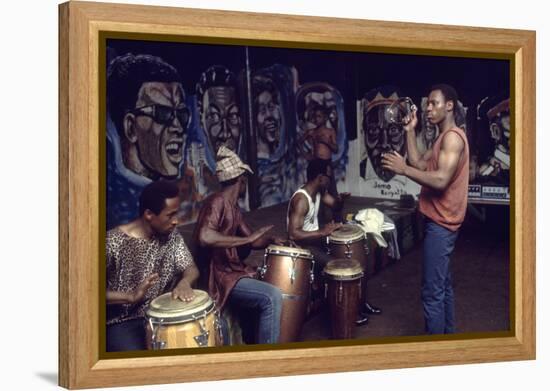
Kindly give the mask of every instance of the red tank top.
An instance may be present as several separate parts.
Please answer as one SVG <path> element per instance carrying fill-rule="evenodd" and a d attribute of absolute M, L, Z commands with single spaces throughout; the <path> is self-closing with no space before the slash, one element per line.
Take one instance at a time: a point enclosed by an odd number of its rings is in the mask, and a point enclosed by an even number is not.
<path fill-rule="evenodd" d="M 442 140 L 448 132 L 454 132 L 460 136 L 464 143 L 464 148 L 455 173 L 449 184 L 445 190 L 436 190 L 422 185 L 422 187 L 419 199 L 419 208 L 420 212 L 438 224 L 452 231 L 457 231 L 464 220 L 467 206 L 468 194 L 469 170 L 469 148 L 467 138 L 463 130 L 456 127 L 447 130 L 440 135 L 433 145 L 431 158 L 427 161 L 427 171 L 435 171 L 438 167 L 438 162 Z"/>

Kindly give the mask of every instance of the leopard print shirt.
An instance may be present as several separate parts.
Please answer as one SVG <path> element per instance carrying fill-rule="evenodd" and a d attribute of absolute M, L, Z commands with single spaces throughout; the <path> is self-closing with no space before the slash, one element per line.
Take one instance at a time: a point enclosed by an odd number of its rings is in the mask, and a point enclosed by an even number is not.
<path fill-rule="evenodd" d="M 143 301 L 135 305 L 125 304 L 107 305 L 107 325 L 144 317 L 146 309 L 151 300 L 170 289 L 176 277 L 181 278 L 180 274 L 187 268 L 195 264 L 181 234 L 175 229 L 164 241 L 157 238 L 148 239 L 131 237 L 117 227 L 107 232 L 106 243 L 107 290 L 123 292 L 129 292 L 135 290 L 146 277 L 154 273 L 158 273 L 159 277 L 156 283 L 148 290 Z"/>

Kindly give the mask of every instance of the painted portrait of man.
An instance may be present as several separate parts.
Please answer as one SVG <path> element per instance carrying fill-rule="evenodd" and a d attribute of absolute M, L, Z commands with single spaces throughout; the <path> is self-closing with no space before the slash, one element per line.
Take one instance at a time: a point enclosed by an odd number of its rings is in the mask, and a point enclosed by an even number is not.
<path fill-rule="evenodd" d="M 291 107 L 294 81 L 292 68 L 281 64 L 274 64 L 266 68 L 259 69 L 252 73 L 251 86 L 252 126 L 256 136 L 256 147 L 259 203 L 263 206 L 273 205 L 287 200 L 301 183 L 298 179 L 299 171 L 296 164 L 296 155 L 293 150 L 293 134 L 289 131 L 295 124 Z"/>
<path fill-rule="evenodd" d="M 511 136 L 510 117 L 510 101 L 508 96 L 495 96 L 486 98 L 482 101 L 478 107 L 478 121 L 481 129 L 487 129 L 489 133 L 492 151 L 488 157 L 482 162 L 478 170 L 478 175 L 483 178 L 496 180 L 498 182 L 507 183 L 509 179 L 510 161 L 510 140 Z"/>
<path fill-rule="evenodd" d="M 118 133 L 123 164 L 129 170 L 141 176 L 154 180 L 161 178 L 174 178 L 178 176 L 180 163 L 182 163 L 186 132 L 190 117 L 190 112 L 185 103 L 185 95 L 177 70 L 160 58 L 149 55 L 136 55 L 128 54 L 114 59 L 109 66 L 107 79 L 108 97 L 108 109 Z"/>
<path fill-rule="evenodd" d="M 199 109 L 201 125 L 207 136 L 210 149 L 214 155 L 222 145 L 238 153 L 241 141 L 242 125 L 242 120 L 239 99 L 237 82 L 235 76 L 230 70 L 223 66 L 219 65 L 215 65 L 210 67 L 202 73 L 199 81 L 196 86 L 197 102 Z"/>
<path fill-rule="evenodd" d="M 160 179 L 178 180 L 180 184 L 190 183 L 188 187 L 193 187 L 193 178 L 188 178 L 183 172 L 183 160 L 190 114 L 186 101 L 186 96 L 177 70 L 161 58 L 147 54 L 127 54 L 113 57 L 107 68 L 107 228 L 133 220 L 138 212 L 138 198 L 143 188 L 151 182 Z M 185 196 L 181 199 L 190 198 Z"/>
<path fill-rule="evenodd" d="M 257 133 L 257 153 L 259 158 L 268 158 L 276 153 L 284 136 L 283 132 L 284 128 L 284 118 L 281 107 L 281 99 L 280 94 L 275 84 L 271 79 L 261 76 L 257 76 L 252 79 L 253 105 L 253 113 L 255 126 Z"/>
<path fill-rule="evenodd" d="M 361 103 L 362 125 L 362 129 L 367 156 L 372 168 L 378 177 L 385 182 L 391 181 L 395 174 L 383 168 L 381 163 L 382 155 L 387 152 L 395 151 L 404 156 L 406 149 L 406 137 L 401 124 L 391 123 L 387 120 L 385 113 L 386 109 L 400 97 L 398 90 L 393 87 L 384 87 L 371 90 L 365 94 Z"/>

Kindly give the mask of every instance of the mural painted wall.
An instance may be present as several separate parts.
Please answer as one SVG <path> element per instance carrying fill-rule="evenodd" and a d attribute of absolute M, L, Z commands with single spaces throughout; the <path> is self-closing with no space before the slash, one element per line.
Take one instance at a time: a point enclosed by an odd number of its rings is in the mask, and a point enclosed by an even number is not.
<path fill-rule="evenodd" d="M 408 97 L 420 108 L 420 124 L 417 130 L 418 149 L 427 150 L 438 136 L 438 129 L 427 122 L 425 116 L 425 99 L 430 85 L 445 81 L 456 88 L 461 99 L 459 125 L 466 129 L 472 150 L 471 173 L 471 198 L 505 199 L 509 181 L 510 143 L 509 98 L 498 92 L 509 88 L 509 67 L 507 61 L 339 52 L 328 51 L 121 40 L 109 39 L 107 43 L 106 85 L 107 91 L 106 157 L 107 161 L 107 228 L 130 221 L 138 215 L 138 197 L 145 184 L 161 178 L 175 181 L 180 188 L 181 204 L 180 223 L 194 222 L 204 198 L 219 188 L 215 175 L 216 152 L 222 144 L 237 152 L 256 172 L 250 180 L 248 196 L 241 205 L 244 209 L 265 207 L 285 202 L 304 183 L 307 164 L 320 151 L 315 146 L 333 138 L 334 144 L 326 157 L 332 160 L 338 192 L 349 191 L 352 195 L 397 199 L 404 194 L 418 195 L 420 187 L 406 178 L 385 171 L 380 164 L 381 153 L 395 150 L 406 156 L 406 145 L 403 127 L 388 122 L 386 112 L 388 107 L 399 98 Z"/>

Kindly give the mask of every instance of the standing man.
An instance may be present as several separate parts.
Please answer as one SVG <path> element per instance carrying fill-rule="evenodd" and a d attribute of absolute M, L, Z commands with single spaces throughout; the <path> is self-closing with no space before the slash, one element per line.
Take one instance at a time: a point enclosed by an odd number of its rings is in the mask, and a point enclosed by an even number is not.
<path fill-rule="evenodd" d="M 427 103 L 427 119 L 439 127 L 439 135 L 431 149 L 422 155 L 418 151 L 415 135 L 415 128 L 418 122 L 416 111 L 412 113 L 410 120 L 404 128 L 407 134 L 407 150 L 410 166 L 397 151 L 385 153 L 382 160 L 384 168 L 408 177 L 422 185 L 419 201 L 420 212 L 427 218 L 425 230 L 422 296 L 427 333 L 432 334 L 455 333 L 454 308 L 454 299 L 451 276 L 450 259 L 460 227 L 464 219 L 467 205 L 469 170 L 469 147 L 465 132 L 455 124 L 458 97 L 454 88 L 445 84 L 438 84 L 431 88 Z"/>
<path fill-rule="evenodd" d="M 121 225 L 107 232 L 106 242 L 107 289 L 106 293 L 107 311 L 107 351 L 142 350 L 146 348 L 144 320 L 145 311 L 152 299 L 169 290 L 177 278 L 181 278 L 172 291 L 172 298 L 190 302 L 194 297 L 192 285 L 198 277 L 198 271 L 183 239 L 175 228 L 177 224 L 177 214 L 180 203 L 178 185 L 165 181 L 157 181 L 146 186 L 141 194 L 139 201 L 140 216 L 129 223 Z"/>
<path fill-rule="evenodd" d="M 268 283 L 254 279 L 257 270 L 244 263 L 239 253 L 251 247 L 257 249 L 265 248 L 272 243 L 283 244 L 282 240 L 264 235 L 274 226 L 265 226 L 253 232 L 244 220 L 237 202 L 246 195 L 247 173 L 253 173 L 249 166 L 243 163 L 235 153 L 225 146 L 221 146 L 217 154 L 216 175 L 222 187 L 221 191 L 213 194 L 204 201 L 196 226 L 193 238 L 199 245 L 199 263 L 203 269 L 209 267 L 209 292 L 221 311 L 227 303 L 240 310 L 259 312 L 258 343 L 277 343 L 279 339 L 282 304 L 282 293 L 280 289 Z"/>
<path fill-rule="evenodd" d="M 304 146 L 307 141 L 312 145 L 312 152 L 306 155 L 307 160 L 319 159 L 327 162 L 328 165 L 332 167 L 332 155 L 338 152 L 338 146 L 336 138 L 336 130 L 326 126 L 328 119 L 328 115 L 324 106 L 316 105 L 311 111 L 311 121 L 316 127 L 306 131 L 302 139 L 298 144 Z M 330 182 L 327 188 L 329 194 L 334 198 L 338 198 L 338 194 L 336 182 L 331 168 Z M 333 209 L 333 221 L 342 222 L 343 218 L 341 211 L 337 209 Z"/>

